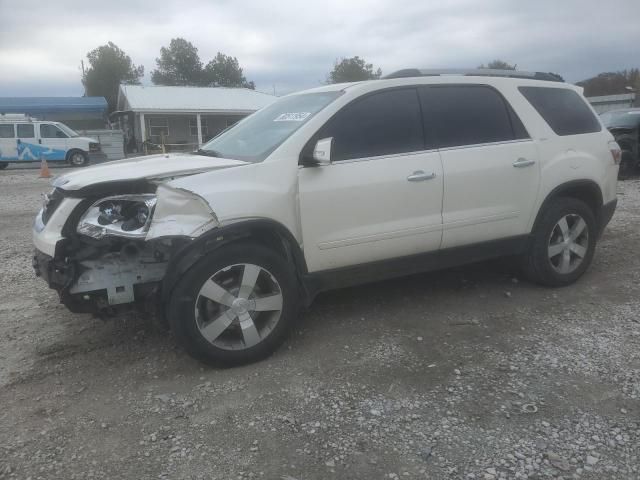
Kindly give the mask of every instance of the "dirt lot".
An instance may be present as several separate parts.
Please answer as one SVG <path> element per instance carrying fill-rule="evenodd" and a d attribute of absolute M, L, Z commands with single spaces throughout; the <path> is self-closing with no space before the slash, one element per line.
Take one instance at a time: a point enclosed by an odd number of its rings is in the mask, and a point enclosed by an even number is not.
<path fill-rule="evenodd" d="M 0 172 L 0 478 L 63 479 L 328 479 L 461 478 L 466 479 L 531 478 L 640 479 L 640 180 L 621 182 L 618 211 L 599 245 L 591 271 L 575 286 L 552 291 L 519 281 L 506 262 L 494 262 L 334 292 L 320 296 L 284 347 L 267 361 L 246 367 L 222 370 L 203 367 L 178 349 L 169 335 L 158 333 L 140 318 L 130 317 L 106 322 L 67 312 L 31 269 L 31 223 L 48 183 L 29 170 Z"/>

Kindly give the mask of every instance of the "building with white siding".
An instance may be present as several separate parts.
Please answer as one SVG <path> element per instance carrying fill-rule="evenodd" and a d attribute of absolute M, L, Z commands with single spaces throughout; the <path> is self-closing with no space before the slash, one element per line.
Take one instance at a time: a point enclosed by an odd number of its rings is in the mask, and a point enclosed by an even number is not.
<path fill-rule="evenodd" d="M 613 110 L 633 107 L 637 105 L 636 92 L 631 92 L 629 93 L 623 94 L 599 96 L 587 97 L 587 99 L 591 104 L 598 114 Z"/>
<path fill-rule="evenodd" d="M 144 142 L 166 146 L 166 150 L 194 150 L 226 128 L 246 116 L 276 101 L 276 96 L 244 88 L 155 86 L 121 85 L 118 96 L 117 111 L 111 117 L 119 123 L 127 139 L 128 151 L 144 151 Z"/>

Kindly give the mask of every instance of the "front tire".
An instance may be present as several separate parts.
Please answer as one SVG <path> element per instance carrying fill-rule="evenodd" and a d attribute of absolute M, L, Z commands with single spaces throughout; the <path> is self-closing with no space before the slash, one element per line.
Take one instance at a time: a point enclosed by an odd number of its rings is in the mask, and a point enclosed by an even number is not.
<path fill-rule="evenodd" d="M 290 263 L 273 251 L 253 242 L 225 246 L 211 253 L 185 274 L 177 284 L 171 296 L 168 311 L 170 326 L 178 341 L 192 357 L 204 362 L 228 366 L 250 363 L 264 358 L 274 352 L 286 338 L 298 314 L 298 288 L 295 273 Z"/>
<path fill-rule="evenodd" d="M 71 166 L 78 167 L 83 167 L 88 165 L 89 161 L 88 156 L 84 151 L 75 150 L 70 152 L 68 156 L 67 161 Z"/>
<path fill-rule="evenodd" d="M 0 162 L 0 170 L 3 170 L 7 168 L 9 164 L 6 162 Z"/>
<path fill-rule="evenodd" d="M 588 205 L 578 199 L 561 197 L 554 200 L 546 207 L 533 232 L 529 250 L 523 260 L 525 276 L 530 280 L 541 285 L 556 287 L 571 284 L 581 277 L 588 268 L 594 256 L 597 233 L 596 222 L 594 214 Z"/>

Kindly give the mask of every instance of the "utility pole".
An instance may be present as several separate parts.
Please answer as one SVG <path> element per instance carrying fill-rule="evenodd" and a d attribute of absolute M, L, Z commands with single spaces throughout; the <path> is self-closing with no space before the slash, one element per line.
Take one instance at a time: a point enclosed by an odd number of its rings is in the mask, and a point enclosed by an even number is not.
<path fill-rule="evenodd" d="M 84 61 L 81 58 L 81 63 L 82 75 L 84 90 L 84 94 L 85 98 L 87 96 L 86 85 L 84 85 L 85 73 Z"/>

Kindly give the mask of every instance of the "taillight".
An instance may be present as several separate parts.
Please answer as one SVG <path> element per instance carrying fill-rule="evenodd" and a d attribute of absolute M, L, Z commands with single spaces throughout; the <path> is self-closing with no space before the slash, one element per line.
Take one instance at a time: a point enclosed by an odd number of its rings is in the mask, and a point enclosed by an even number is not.
<path fill-rule="evenodd" d="M 618 144 L 614 141 L 610 141 L 609 143 L 609 147 L 614 163 L 614 164 L 618 165 L 620 164 L 622 152 Z"/>

